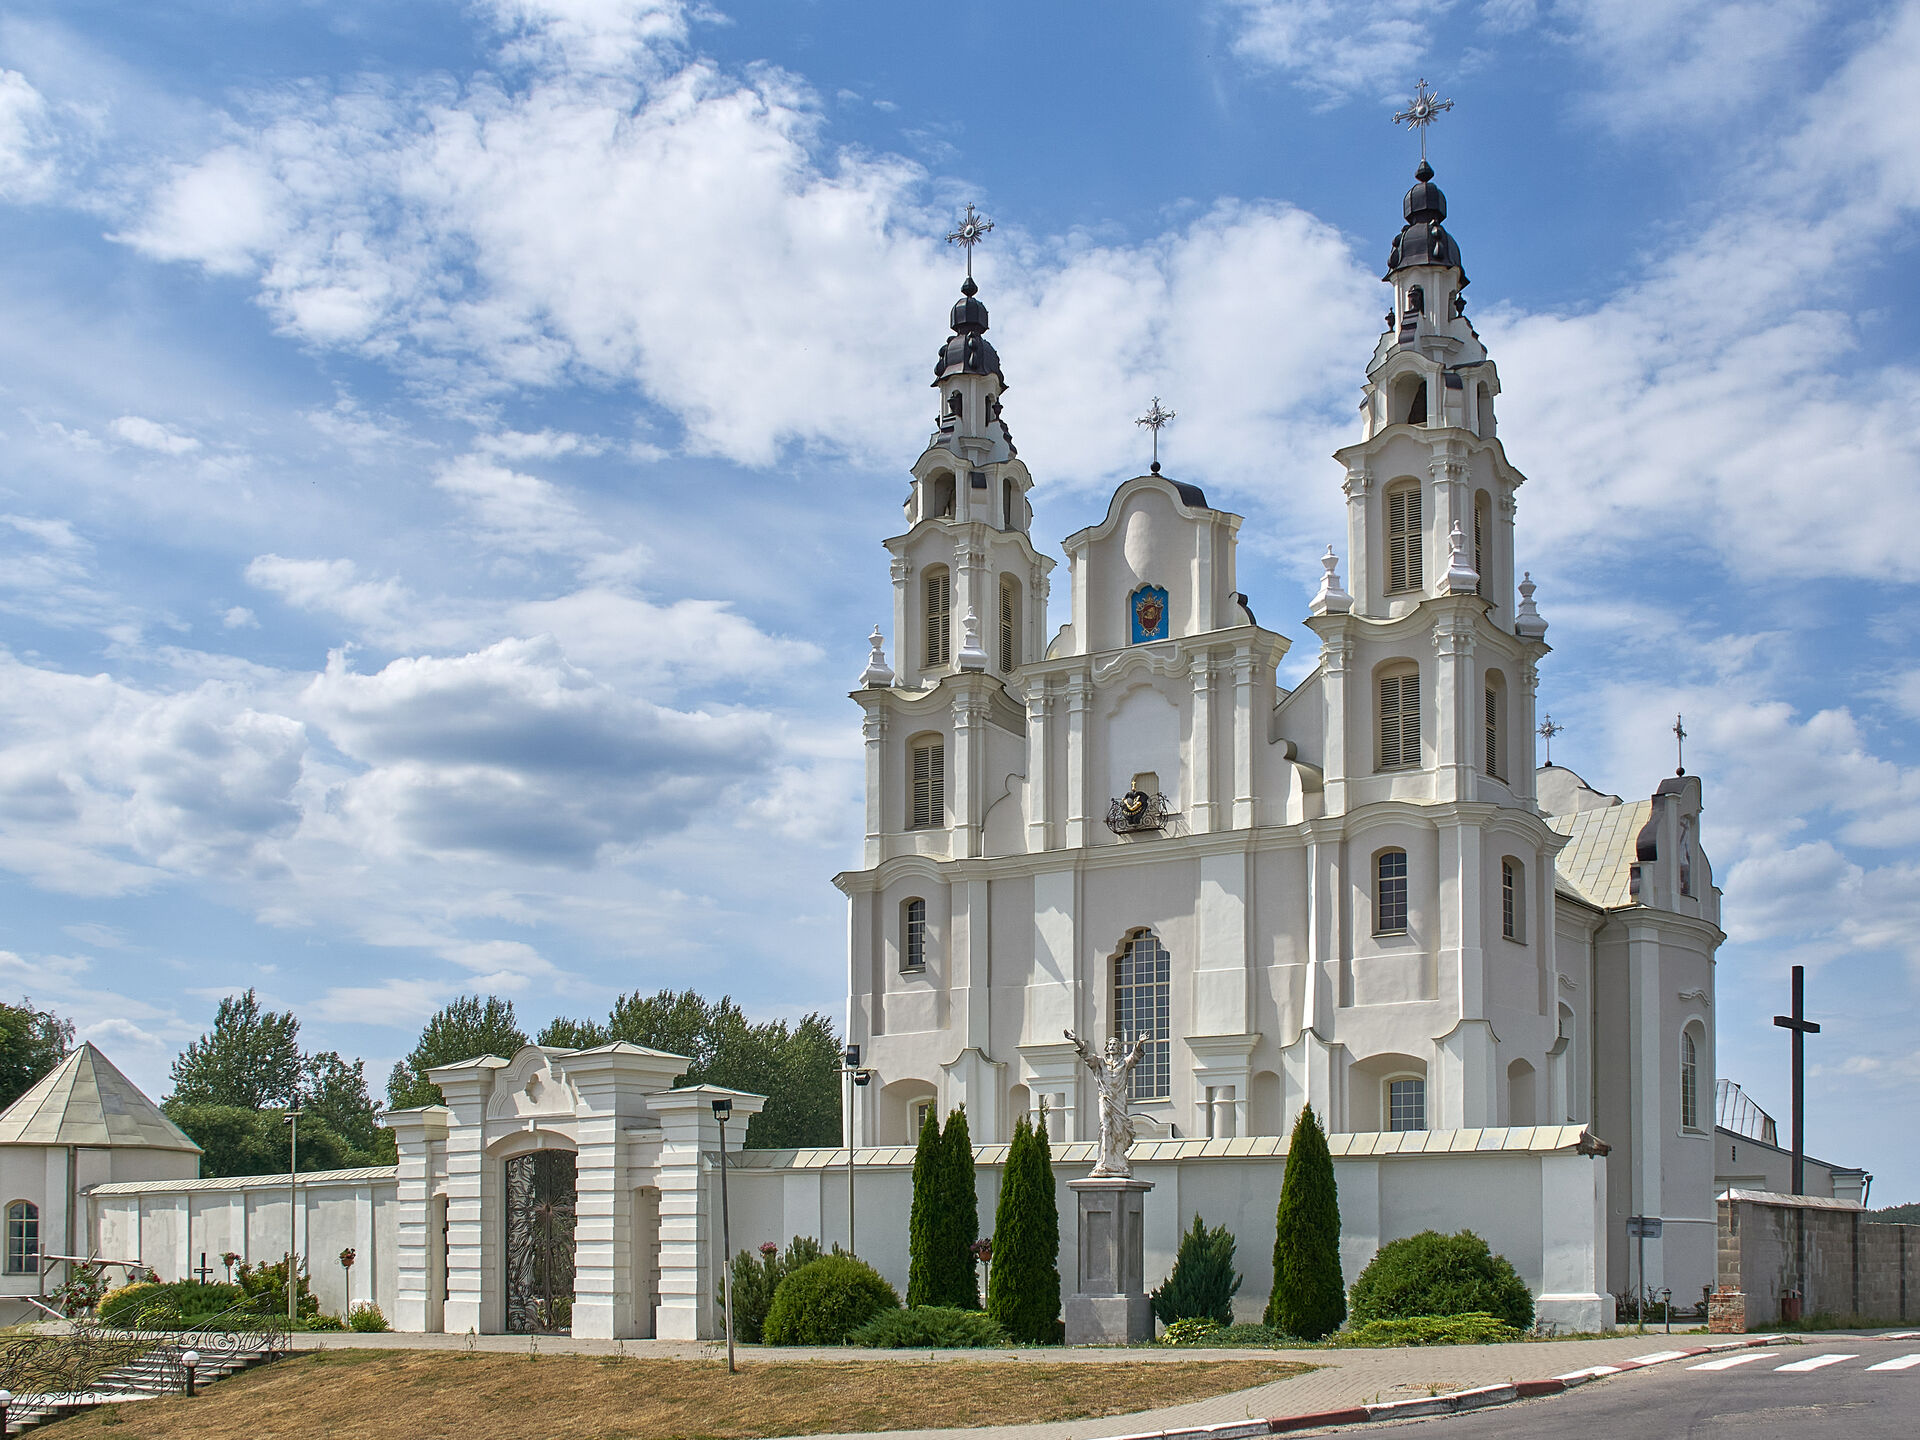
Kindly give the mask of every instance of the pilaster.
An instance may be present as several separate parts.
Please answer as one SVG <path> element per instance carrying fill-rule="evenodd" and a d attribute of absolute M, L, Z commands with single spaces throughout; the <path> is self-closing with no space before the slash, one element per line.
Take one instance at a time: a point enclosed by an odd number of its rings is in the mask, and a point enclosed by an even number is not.
<path fill-rule="evenodd" d="M 1444 802 L 1471 798 L 1475 794 L 1473 740 L 1475 736 L 1473 699 L 1477 689 L 1471 663 L 1475 647 L 1475 622 L 1464 606 L 1479 604 L 1474 597 L 1464 597 L 1446 605 L 1436 617 L 1433 638 L 1436 666 L 1434 701 L 1436 768 L 1435 798 Z"/>
<path fill-rule="evenodd" d="M 1069 675 L 1067 682 L 1066 826 L 1065 845 L 1070 850 L 1087 846 L 1090 838 L 1087 794 L 1088 776 L 1086 753 L 1091 686 L 1089 678 L 1083 673 Z"/>
<path fill-rule="evenodd" d="M 764 1106 L 764 1097 L 713 1086 L 695 1084 L 646 1097 L 650 1109 L 661 1118 L 662 1140 L 658 1173 L 660 1200 L 660 1274 L 656 1332 L 658 1339 L 686 1341 L 713 1338 L 721 1329 L 713 1299 L 723 1249 L 720 1183 L 717 1169 L 721 1129 L 712 1112 L 712 1101 L 725 1096 L 734 1103 L 727 1129 L 727 1151 L 733 1155 L 745 1135 L 747 1119 Z M 742 1238 L 735 1236 L 734 1249 L 741 1248 Z"/>
<path fill-rule="evenodd" d="M 1363 466 L 1348 469 L 1343 489 L 1347 502 L 1347 546 L 1350 588 L 1355 601 L 1355 608 L 1363 614 L 1372 614 L 1376 611 L 1371 601 L 1375 588 L 1372 572 L 1373 555 L 1370 540 L 1369 508 L 1373 485 L 1369 471 Z"/>
<path fill-rule="evenodd" d="M 1251 646 L 1236 646 L 1233 658 L 1234 690 L 1233 728 L 1233 796 L 1232 827 L 1236 829 L 1252 828 L 1256 823 L 1256 803 L 1254 793 L 1254 658 Z"/>
<path fill-rule="evenodd" d="M 1027 685 L 1028 847 L 1029 853 L 1040 853 L 1053 848 L 1052 748 L 1054 703 L 1048 679 L 1037 675 Z"/>
<path fill-rule="evenodd" d="M 867 698 L 867 692 L 859 692 L 864 710 L 862 730 L 865 754 L 865 819 L 864 862 L 867 868 L 875 867 L 884 857 L 885 808 L 887 769 L 886 741 L 890 717 L 882 701 Z"/>
<path fill-rule="evenodd" d="M 1202 652 L 1191 656 L 1189 667 L 1192 695 L 1191 730 L 1188 761 L 1191 774 L 1191 796 L 1188 807 L 1188 828 L 1195 834 L 1211 833 L 1216 827 L 1215 778 L 1213 756 L 1212 668 L 1211 655 Z"/>
<path fill-rule="evenodd" d="M 384 1112 L 381 1123 L 394 1133 L 398 1152 L 396 1191 L 396 1302 L 392 1320 L 396 1331 L 423 1333 L 441 1328 L 436 1313 L 440 1296 L 434 1292 L 434 1249 L 441 1241 L 432 1223 L 432 1198 L 438 1179 L 433 1162 L 433 1148 L 445 1142 L 451 1112 L 444 1105 Z"/>

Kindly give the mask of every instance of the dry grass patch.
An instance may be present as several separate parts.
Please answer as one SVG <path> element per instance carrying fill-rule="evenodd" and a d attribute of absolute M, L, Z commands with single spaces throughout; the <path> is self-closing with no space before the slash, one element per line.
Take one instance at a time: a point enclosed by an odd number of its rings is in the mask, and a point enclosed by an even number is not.
<path fill-rule="evenodd" d="M 331 1350 L 308 1353 L 217 1383 L 198 1396 L 141 1401 L 75 1417 L 59 1425 L 59 1439 L 138 1440 L 254 1440 L 258 1437 L 325 1436 L 340 1440 L 597 1440 L 752 1440 L 756 1437 L 1027 1423 L 1121 1414 L 1199 1399 L 1282 1379 L 1313 1367 L 1265 1360 L 1127 1363 L 839 1361 L 803 1362 L 755 1361 L 730 1378 L 720 1362 L 409 1351 Z"/>

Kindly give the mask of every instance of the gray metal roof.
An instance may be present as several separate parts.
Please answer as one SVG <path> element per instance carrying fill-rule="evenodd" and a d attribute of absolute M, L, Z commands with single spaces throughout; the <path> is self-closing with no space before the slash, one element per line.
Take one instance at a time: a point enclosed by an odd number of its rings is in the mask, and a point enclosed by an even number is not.
<path fill-rule="evenodd" d="M 71 1052 L 57 1068 L 34 1085 L 0 1115 L 0 1144 L 144 1148 L 200 1153 L 201 1148 L 178 1127 L 89 1041 Z"/>
<path fill-rule="evenodd" d="M 1547 817 L 1546 824 L 1571 838 L 1555 859 L 1556 881 L 1575 896 L 1601 909 L 1621 908 L 1636 904 L 1630 892 L 1631 868 L 1636 859 L 1636 838 L 1651 816 L 1651 800 L 1601 806 L 1566 815 Z"/>
<path fill-rule="evenodd" d="M 285 1191 L 289 1178 L 284 1174 L 274 1174 L 188 1179 L 132 1181 L 101 1184 L 90 1188 L 87 1193 L 96 1197 L 144 1194 L 254 1190 Z M 395 1181 L 398 1166 L 387 1165 L 324 1171 L 300 1172 L 298 1183 L 302 1191 L 333 1186 L 361 1186 Z"/>

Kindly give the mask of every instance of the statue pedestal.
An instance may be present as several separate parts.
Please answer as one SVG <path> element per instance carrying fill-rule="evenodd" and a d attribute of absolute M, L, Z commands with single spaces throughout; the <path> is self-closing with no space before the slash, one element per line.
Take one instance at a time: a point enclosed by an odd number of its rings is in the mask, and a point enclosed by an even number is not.
<path fill-rule="evenodd" d="M 1153 1315 L 1143 1285 L 1143 1199 L 1152 1182 L 1126 1177 L 1100 1177 L 1068 1182 L 1078 1198 L 1078 1282 L 1076 1292 L 1067 1296 L 1064 1305 L 1065 1343 L 1069 1345 L 1119 1345 L 1149 1340 L 1153 1337 Z"/>

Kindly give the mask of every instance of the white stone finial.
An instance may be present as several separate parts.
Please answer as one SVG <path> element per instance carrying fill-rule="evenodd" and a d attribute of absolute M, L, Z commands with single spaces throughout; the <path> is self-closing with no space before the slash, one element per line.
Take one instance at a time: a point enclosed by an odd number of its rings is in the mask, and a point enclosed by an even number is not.
<path fill-rule="evenodd" d="M 1320 561 L 1325 570 L 1319 590 L 1310 605 L 1310 614 L 1316 616 L 1327 614 L 1345 614 L 1351 611 L 1354 599 L 1342 587 L 1338 571 L 1339 560 L 1331 543 Z"/>
<path fill-rule="evenodd" d="M 1480 576 L 1473 566 L 1468 553 L 1466 538 L 1459 520 L 1454 520 L 1450 533 L 1451 559 L 1445 582 L 1446 594 L 1472 594 L 1479 586 Z"/>
<path fill-rule="evenodd" d="M 978 618 L 973 607 L 969 606 L 964 618 L 964 637 L 958 656 L 958 668 L 963 671 L 985 671 L 988 658 L 981 644 Z"/>
<path fill-rule="evenodd" d="M 894 682 L 895 676 L 884 655 L 884 641 L 881 629 L 876 624 L 869 638 L 871 650 L 870 657 L 859 681 L 861 688 L 889 688 Z"/>
<path fill-rule="evenodd" d="M 1533 597 L 1537 588 L 1528 571 L 1518 587 L 1521 599 L 1516 611 L 1514 632 L 1523 639 L 1538 640 L 1543 638 L 1548 624 L 1539 614 Z"/>

